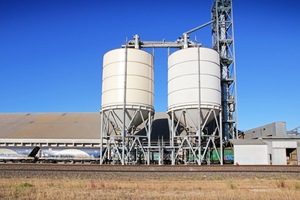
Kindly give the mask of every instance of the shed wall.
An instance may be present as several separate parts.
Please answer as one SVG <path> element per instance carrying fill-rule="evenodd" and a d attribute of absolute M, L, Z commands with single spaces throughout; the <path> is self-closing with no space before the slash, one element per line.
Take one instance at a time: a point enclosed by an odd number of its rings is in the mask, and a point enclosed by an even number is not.
<path fill-rule="evenodd" d="M 286 153 L 286 149 L 284 148 L 273 148 L 272 151 L 272 165 L 287 165 Z"/>
<path fill-rule="evenodd" d="M 235 164 L 244 165 L 267 165 L 269 164 L 268 149 L 267 145 L 235 145 L 234 148 L 234 162 Z"/>
<path fill-rule="evenodd" d="M 298 165 L 300 165 L 300 141 L 298 141 L 297 144 L 297 157 Z"/>
<path fill-rule="evenodd" d="M 297 141 L 295 140 L 293 141 L 272 141 L 272 147 L 275 148 L 297 148 Z"/>

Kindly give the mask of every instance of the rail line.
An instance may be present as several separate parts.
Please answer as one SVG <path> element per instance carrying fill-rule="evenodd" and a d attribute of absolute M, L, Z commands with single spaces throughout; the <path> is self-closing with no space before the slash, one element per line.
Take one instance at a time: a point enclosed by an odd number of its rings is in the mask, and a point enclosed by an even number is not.
<path fill-rule="evenodd" d="M 87 172 L 91 173 L 117 173 L 122 172 L 131 173 L 141 173 L 145 172 L 150 173 L 210 173 L 293 173 L 300 174 L 300 166 L 249 166 L 237 166 L 233 165 L 227 166 L 226 165 L 220 166 L 221 165 L 201 166 L 190 165 L 180 166 L 164 166 L 154 165 L 146 166 L 148 165 L 131 166 L 109 165 L 83 165 L 75 164 L 77 165 L 59 164 L 0 164 L 0 171 L 15 172 L 15 171 L 22 172 L 64 172 L 69 173 L 76 172 L 83 173 Z"/>

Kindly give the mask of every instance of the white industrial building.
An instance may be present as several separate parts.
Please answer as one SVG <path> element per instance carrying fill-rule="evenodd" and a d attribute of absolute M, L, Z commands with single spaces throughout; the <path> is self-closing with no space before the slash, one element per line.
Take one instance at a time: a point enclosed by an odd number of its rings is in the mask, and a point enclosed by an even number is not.
<path fill-rule="evenodd" d="M 288 134 L 286 130 L 286 124 L 283 122 L 276 122 L 271 124 L 270 124 L 249 130 L 244 132 L 244 139 L 238 139 L 230 140 L 234 147 L 234 163 L 237 165 L 295 165 L 300 164 L 300 136 L 296 133 L 292 134 Z"/>
<path fill-rule="evenodd" d="M 80 149 L 84 151 L 91 149 L 100 149 L 100 134 L 101 127 L 99 122 L 101 117 L 100 113 L 20 113 L 16 114 L 0 114 L 0 149 L 28 148 L 38 146 L 45 149 L 74 149 Z M 285 122 L 276 122 L 264 126 L 249 130 L 244 132 L 244 139 L 238 139 L 230 140 L 233 145 L 234 151 L 234 164 L 239 165 L 300 165 L 300 138 L 298 132 L 285 132 Z M 156 113 L 153 121 L 151 135 L 151 141 L 155 141 L 155 147 L 149 149 L 153 151 L 157 147 L 157 143 L 159 138 L 165 141 L 170 140 L 170 131 L 168 121 L 168 115 L 165 113 Z M 141 129 L 141 133 L 145 132 Z"/>

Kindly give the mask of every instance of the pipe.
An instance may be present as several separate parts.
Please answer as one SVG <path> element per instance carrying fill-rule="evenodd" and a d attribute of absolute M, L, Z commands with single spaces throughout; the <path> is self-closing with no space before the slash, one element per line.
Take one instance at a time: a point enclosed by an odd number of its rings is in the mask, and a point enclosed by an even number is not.
<path fill-rule="evenodd" d="M 125 50 L 125 54 L 124 71 L 124 91 L 123 108 L 123 119 L 122 136 L 122 156 L 121 161 L 122 165 L 125 165 L 125 146 L 126 128 L 125 122 L 126 120 L 126 96 L 127 80 L 127 46 L 126 44 Z M 126 43 L 127 45 L 127 42 Z"/>
<path fill-rule="evenodd" d="M 139 49 L 140 47 L 139 42 L 140 44 L 139 37 L 140 39 L 139 35 L 136 34 L 134 37 L 134 42 L 135 46 L 134 47 L 135 49 Z"/>

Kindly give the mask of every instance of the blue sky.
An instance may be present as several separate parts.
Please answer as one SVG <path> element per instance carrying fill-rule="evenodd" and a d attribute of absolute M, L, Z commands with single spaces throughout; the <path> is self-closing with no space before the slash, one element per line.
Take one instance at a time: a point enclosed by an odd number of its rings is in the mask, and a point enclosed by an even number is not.
<path fill-rule="evenodd" d="M 175 41 L 182 33 L 206 22 L 210 21 L 211 0 L 194 0 L 178 1 L 170 0 L 160 1 L 156 0 L 148 1 L 124 1 L 112 0 L 108 1 L 80 0 L 42 0 L 38 1 L 26 0 L 0 0 L 0 113 L 37 112 L 96 112 L 100 111 L 102 67 L 102 58 L 107 51 L 118 48 L 135 34 L 139 34 L 142 40 L 160 40 Z M 299 21 L 300 3 L 296 0 L 265 0 L 239 1 L 235 0 L 233 4 L 234 14 L 238 101 L 238 113 L 239 129 L 245 130 L 277 121 L 286 121 L 288 130 L 300 125 L 299 107 L 300 103 L 299 85 L 300 69 L 299 63 L 300 31 Z M 155 112 L 165 112 L 167 108 L 167 49 L 155 49 Z M 191 35 L 191 39 L 199 41 L 206 47 L 211 47 L 211 27 L 209 26 Z"/>

